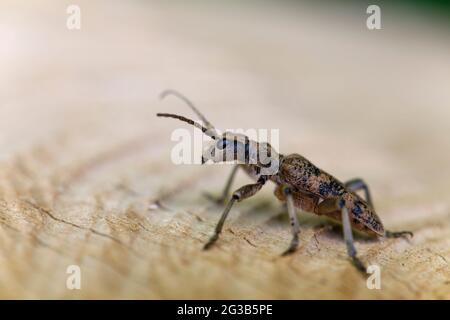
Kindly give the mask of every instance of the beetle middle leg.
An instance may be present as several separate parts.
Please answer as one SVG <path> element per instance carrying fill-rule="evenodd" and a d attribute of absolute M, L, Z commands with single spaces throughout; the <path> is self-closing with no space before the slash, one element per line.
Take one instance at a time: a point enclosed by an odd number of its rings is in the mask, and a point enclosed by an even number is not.
<path fill-rule="evenodd" d="M 231 187 L 238 169 L 240 165 L 236 164 L 233 168 L 228 178 L 224 188 L 221 196 L 217 197 L 209 193 L 205 192 L 204 195 L 210 200 L 214 202 L 219 204 L 223 204 L 228 197 L 230 192 Z"/>
<path fill-rule="evenodd" d="M 222 231 L 223 225 L 234 203 L 237 201 L 239 202 L 256 194 L 262 187 L 265 184 L 266 180 L 265 178 L 260 178 L 257 183 L 245 185 L 234 192 L 225 209 L 219 221 L 216 226 L 214 234 L 204 246 L 204 250 L 209 249 L 218 239 L 219 235 Z"/>
<path fill-rule="evenodd" d="M 368 186 L 364 180 L 360 178 L 356 178 L 345 182 L 345 188 L 352 192 L 355 192 L 359 190 L 364 190 L 365 198 L 366 202 L 374 209 L 374 207 L 370 192 Z"/>
<path fill-rule="evenodd" d="M 287 250 L 282 253 L 283 256 L 295 252 L 298 246 L 299 242 L 299 237 L 300 229 L 298 219 L 295 208 L 293 199 L 292 190 L 288 187 L 283 187 L 283 193 L 285 194 L 287 206 L 287 211 L 288 211 L 291 228 L 292 234 L 292 239 L 290 244 Z"/>
<path fill-rule="evenodd" d="M 353 237 L 352 228 L 350 223 L 349 214 L 347 207 L 345 205 L 345 201 L 341 198 L 336 199 L 331 199 L 325 200 L 318 205 L 317 212 L 319 214 L 327 214 L 333 212 L 337 210 L 341 211 L 341 217 L 343 229 L 344 239 L 346 243 L 347 252 L 352 261 L 354 265 L 359 271 L 363 272 L 367 271 L 364 265 L 357 255 L 357 251 L 354 245 L 354 241 Z"/>

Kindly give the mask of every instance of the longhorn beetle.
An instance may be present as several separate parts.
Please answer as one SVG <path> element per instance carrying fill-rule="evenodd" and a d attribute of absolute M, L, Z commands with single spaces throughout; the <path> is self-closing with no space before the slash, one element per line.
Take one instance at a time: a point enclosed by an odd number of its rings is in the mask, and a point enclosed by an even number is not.
<path fill-rule="evenodd" d="M 212 236 L 204 246 L 205 250 L 209 248 L 217 241 L 229 212 L 234 204 L 255 195 L 269 180 L 276 184 L 274 195 L 281 201 L 286 203 L 289 216 L 292 234 L 292 239 L 289 246 L 283 255 L 293 253 L 298 245 L 300 228 L 296 213 L 296 208 L 319 215 L 323 215 L 342 223 L 347 252 L 353 263 L 359 271 L 365 271 L 365 266 L 357 256 L 353 238 L 352 229 L 357 230 L 372 236 L 395 238 L 406 235 L 414 236 L 411 231 L 392 232 L 385 230 L 381 221 L 375 212 L 368 186 L 362 179 L 354 179 L 343 183 L 331 175 L 317 167 L 307 159 L 298 154 L 283 155 L 278 153 L 267 143 L 259 143 L 251 140 L 245 135 L 226 132 L 220 135 L 215 128 L 197 109 L 186 97 L 173 90 L 167 90 L 161 93 L 161 99 L 171 94 L 181 99 L 193 110 L 203 123 L 203 125 L 190 119 L 179 115 L 166 113 L 158 113 L 157 117 L 166 117 L 178 119 L 196 127 L 213 140 L 203 151 L 202 164 L 210 160 L 216 163 L 223 162 L 227 159 L 232 159 L 236 163 L 228 179 L 221 197 L 217 198 L 217 202 L 224 202 L 229 196 L 229 192 L 236 173 L 239 168 L 243 169 L 256 183 L 245 185 L 234 191 L 230 197 Z M 364 199 L 355 192 L 359 190 L 364 191 Z"/>

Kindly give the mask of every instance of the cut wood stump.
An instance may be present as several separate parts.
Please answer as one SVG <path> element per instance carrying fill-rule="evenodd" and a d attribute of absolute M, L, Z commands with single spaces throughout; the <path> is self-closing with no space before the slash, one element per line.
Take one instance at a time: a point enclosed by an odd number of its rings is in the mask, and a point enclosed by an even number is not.
<path fill-rule="evenodd" d="M 208 4 L 186 7 L 161 3 L 119 3 L 79 1 L 82 15 L 81 30 L 70 31 L 65 27 L 66 9 L 60 1 L 43 1 L 38 7 L 27 1 L 2 1 L 0 7 L 1 39 L 8 39 L 0 51 L 0 298 L 50 298 L 229 299 L 379 299 L 450 299 L 450 125 L 450 90 L 450 67 L 448 38 L 430 27 L 406 21 L 388 25 L 376 35 L 365 28 L 364 18 L 336 11 L 331 18 L 318 7 L 292 10 L 288 7 L 241 7 Z M 275 197 L 269 183 L 257 196 L 234 206 L 217 245 L 207 252 L 200 250 L 213 231 L 223 208 L 210 203 L 202 194 L 205 190 L 219 195 L 232 166 L 174 165 L 171 160 L 172 132 L 178 128 L 192 129 L 175 120 L 155 118 L 156 112 L 173 112 L 192 117 L 192 112 L 174 97 L 159 102 L 158 94 L 168 87 L 187 94 L 218 129 L 256 128 L 279 129 L 281 154 L 300 153 L 341 180 L 362 177 L 370 184 L 377 212 L 388 230 L 413 230 L 414 238 L 375 240 L 356 238 L 357 251 L 365 263 L 381 266 L 381 289 L 371 289 L 349 262 L 340 229 L 313 215 L 299 212 L 301 230 L 299 251 L 287 257 L 279 256 L 291 241 L 287 214 Z M 72 265 L 80 268 L 81 288 L 69 290 Z M 251 180 L 241 172 L 232 187 L 236 188 Z"/>

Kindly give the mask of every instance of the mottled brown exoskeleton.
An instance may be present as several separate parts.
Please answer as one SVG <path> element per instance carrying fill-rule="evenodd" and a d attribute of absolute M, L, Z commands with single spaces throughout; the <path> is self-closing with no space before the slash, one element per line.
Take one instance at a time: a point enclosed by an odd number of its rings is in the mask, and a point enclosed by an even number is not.
<path fill-rule="evenodd" d="M 381 237 L 396 237 L 413 234 L 409 231 L 395 232 L 390 232 L 384 229 L 382 222 L 375 212 L 367 184 L 361 179 L 354 179 L 344 183 L 319 168 L 299 154 L 283 155 L 279 154 L 267 143 L 260 143 L 251 140 L 244 135 L 227 132 L 220 134 L 189 100 L 174 90 L 166 90 L 161 95 L 161 99 L 170 94 L 176 96 L 186 102 L 201 120 L 203 125 L 192 120 L 178 115 L 158 112 L 157 116 L 174 118 L 188 123 L 198 128 L 213 140 L 203 151 L 202 162 L 212 161 L 218 163 L 231 159 L 236 163 L 226 184 L 221 197 L 214 199 L 218 202 L 223 202 L 228 198 L 231 185 L 238 169 L 242 168 L 255 182 L 241 187 L 233 192 L 216 227 L 213 235 L 203 248 L 209 249 L 217 240 L 230 210 L 234 204 L 255 195 L 268 181 L 275 183 L 275 196 L 280 200 L 286 203 L 292 231 L 292 239 L 290 245 L 283 255 L 289 254 L 295 251 L 298 245 L 300 230 L 295 208 L 320 215 L 324 215 L 341 223 L 348 253 L 356 267 L 361 271 L 365 271 L 364 265 L 358 258 L 353 239 L 352 229 L 357 230 L 369 235 Z M 364 191 L 364 199 L 355 192 L 359 190 Z"/>

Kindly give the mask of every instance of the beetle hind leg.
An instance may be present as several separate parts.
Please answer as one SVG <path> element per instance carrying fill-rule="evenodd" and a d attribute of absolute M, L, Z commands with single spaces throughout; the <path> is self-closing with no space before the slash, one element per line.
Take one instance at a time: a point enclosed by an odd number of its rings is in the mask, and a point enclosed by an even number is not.
<path fill-rule="evenodd" d="M 345 182 L 345 186 L 349 191 L 354 192 L 358 191 L 359 190 L 363 190 L 364 192 L 366 202 L 374 209 L 374 207 L 371 195 L 369 188 L 367 184 L 363 179 L 359 178 L 356 178 Z"/>
<path fill-rule="evenodd" d="M 361 190 L 363 190 L 365 195 L 365 199 L 367 202 L 372 208 L 373 209 L 374 207 L 369 188 L 367 184 L 363 179 L 359 178 L 355 178 L 355 179 L 350 180 L 345 183 L 345 186 L 349 191 L 354 192 Z M 413 237 L 413 233 L 410 231 L 403 231 L 397 232 L 385 231 L 385 235 L 383 235 L 387 238 L 398 238 L 408 236 Z"/>
<path fill-rule="evenodd" d="M 413 232 L 409 231 L 403 231 L 395 232 L 387 231 L 386 229 L 385 233 L 385 237 L 388 238 L 396 238 L 408 236 L 413 237 Z"/>

